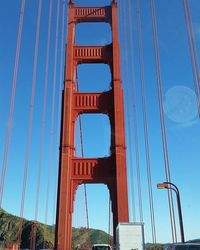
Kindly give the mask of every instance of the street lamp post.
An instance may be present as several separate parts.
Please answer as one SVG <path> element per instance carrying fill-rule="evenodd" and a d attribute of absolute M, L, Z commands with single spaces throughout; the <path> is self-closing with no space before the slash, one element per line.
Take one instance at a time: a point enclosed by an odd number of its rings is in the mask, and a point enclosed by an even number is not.
<path fill-rule="evenodd" d="M 177 200 L 178 212 L 180 228 L 181 238 L 181 242 L 183 243 L 185 242 L 184 231 L 183 223 L 182 212 L 181 206 L 180 195 L 178 187 L 174 184 L 170 182 L 165 182 L 157 184 L 157 188 L 160 189 L 169 189 L 173 190 L 176 194 Z"/>

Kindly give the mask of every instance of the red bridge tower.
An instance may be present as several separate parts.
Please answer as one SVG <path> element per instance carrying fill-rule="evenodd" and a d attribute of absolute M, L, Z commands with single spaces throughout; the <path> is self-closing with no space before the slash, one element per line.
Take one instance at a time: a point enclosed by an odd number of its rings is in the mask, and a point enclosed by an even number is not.
<path fill-rule="evenodd" d="M 70 1 L 68 12 L 68 37 L 66 53 L 65 84 L 63 95 L 62 118 L 62 126 L 60 152 L 60 162 L 58 195 L 57 216 L 56 245 L 57 250 L 71 250 L 72 228 L 72 221 L 73 205 L 76 191 L 79 185 L 87 183 L 102 183 L 107 185 L 109 190 L 112 203 L 114 230 L 119 222 L 129 222 L 127 185 L 126 154 L 124 116 L 124 107 L 123 92 L 120 74 L 120 53 L 118 37 L 118 9 L 116 1 L 113 0 L 111 6 L 99 7 L 78 7 Z M 77 158 L 74 153 L 75 151 L 74 139 L 75 135 L 75 122 L 78 116 L 84 113 L 102 113 L 108 115 L 111 123 L 111 153 L 110 157 L 104 158 Z M 74 79 L 77 65 L 85 63 L 103 63 L 109 65 L 112 77 L 112 88 L 110 91 L 101 93 L 82 93 L 76 91 Z M 106 22 L 111 25 L 112 33 L 112 44 L 104 46 L 77 46 L 75 43 L 75 32 L 76 24 L 81 22 Z"/>

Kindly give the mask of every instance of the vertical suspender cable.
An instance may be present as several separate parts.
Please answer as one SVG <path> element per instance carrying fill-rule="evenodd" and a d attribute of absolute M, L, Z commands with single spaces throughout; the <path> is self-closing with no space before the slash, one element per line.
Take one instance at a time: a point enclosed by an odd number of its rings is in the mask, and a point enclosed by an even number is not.
<path fill-rule="evenodd" d="M 87 200 L 88 202 L 87 193 L 87 188 L 85 183 L 84 186 L 84 193 L 85 199 L 86 211 L 87 225 L 88 231 L 90 227 L 89 226 L 89 217 L 88 208 L 88 204 Z"/>
<path fill-rule="evenodd" d="M 44 137 L 45 124 L 46 110 L 47 91 L 48 83 L 49 64 L 49 60 L 50 44 L 51 27 L 52 9 L 52 0 L 50 0 L 49 11 L 48 30 L 48 38 L 47 43 L 46 60 L 45 75 L 44 88 L 44 93 L 43 104 L 42 123 L 40 139 L 40 152 L 38 168 L 38 179 L 37 184 L 38 182 L 37 189 L 36 203 L 35 212 L 35 220 L 37 220 L 38 216 L 39 197 L 40 189 L 41 174 L 42 166 L 43 153 Z"/>
<path fill-rule="evenodd" d="M 79 116 L 79 125 L 80 133 L 81 149 L 81 155 L 83 159 L 84 156 L 83 141 L 82 125 L 82 121 L 80 115 Z M 84 194 L 86 209 L 86 213 L 87 227 L 89 230 L 89 220 L 88 211 L 87 196 L 87 191 L 86 184 L 84 184 Z"/>
<path fill-rule="evenodd" d="M 86 213 L 87 229 L 89 230 L 89 215 L 88 211 L 87 192 L 87 188 L 85 183 L 84 186 L 84 193 L 85 205 Z M 83 144 L 82 128 L 82 121 L 80 115 L 79 118 L 79 124 L 80 132 L 81 148 L 81 153 L 82 157 L 84 157 Z M 90 239 L 90 235 L 87 236 L 89 236 L 89 241 Z M 89 231 L 88 232 L 89 235 Z"/>
<path fill-rule="evenodd" d="M 49 5 L 49 9 L 48 26 L 47 43 L 46 56 L 45 75 L 44 86 L 43 103 L 42 120 L 40 136 L 40 142 L 39 157 L 38 168 L 37 187 L 36 197 L 35 214 L 35 221 L 39 220 L 38 219 L 39 198 L 40 192 L 41 179 L 42 165 L 43 156 L 44 136 L 45 126 L 46 112 L 47 90 L 48 84 L 49 64 L 50 41 L 51 29 L 52 9 L 52 0 L 50 0 Z M 36 236 L 36 232 L 37 228 L 34 224 L 31 249 L 33 249 L 35 250 Z"/>
<path fill-rule="evenodd" d="M 90 230 L 89 221 L 89 217 L 88 204 L 87 191 L 87 187 L 85 183 L 84 186 L 84 194 L 85 204 L 86 214 L 86 218 L 88 233 L 88 238 L 89 244 L 91 244 L 90 239 L 90 235 L 89 228 Z M 82 121 L 80 116 L 80 114 L 78 118 L 79 120 L 79 125 L 80 135 L 81 151 L 81 156 L 83 159 L 84 155 L 83 140 L 82 125 Z M 76 83 L 77 91 L 79 91 L 79 87 L 78 78 L 77 69 L 76 72 Z"/>
<path fill-rule="evenodd" d="M 191 60 L 193 77 L 194 83 L 194 87 L 196 95 L 197 101 L 198 111 L 199 117 L 200 115 L 200 74 L 199 65 L 197 53 L 196 45 L 195 41 L 194 32 L 192 24 L 192 20 L 190 10 L 188 1 L 184 0 L 182 2 L 183 4 L 185 20 L 188 38 L 189 48 Z"/>
<path fill-rule="evenodd" d="M 62 92 L 63 74 L 63 69 L 64 51 L 64 44 L 65 40 L 64 37 L 65 19 L 65 13 L 66 9 L 65 8 L 66 4 L 64 1 L 62 4 L 62 19 L 61 36 L 61 42 L 60 59 L 60 65 L 59 82 L 59 98 L 58 102 L 59 108 L 58 113 L 57 124 L 58 132 L 57 130 L 58 138 L 58 148 L 59 146 L 60 138 L 60 134 L 61 116 L 61 104 Z M 57 168 L 55 176 L 55 180 L 54 195 L 54 202 L 53 213 L 52 224 L 56 223 L 55 222 L 56 207 L 56 203 L 57 199 L 56 199 L 58 180 L 58 168 Z"/>
<path fill-rule="evenodd" d="M 37 70 L 38 52 L 39 43 L 40 25 L 41 16 L 42 4 L 42 0 L 39 0 L 38 9 L 37 21 L 36 36 L 35 46 L 34 55 L 33 71 L 32 82 L 31 98 L 29 114 L 29 123 L 27 136 L 26 151 L 25 162 L 24 167 L 23 186 L 22 191 L 21 204 L 20 213 L 21 221 L 19 226 L 18 237 L 19 243 L 21 240 L 21 235 L 23 223 L 24 206 L 25 202 L 26 188 L 28 173 L 28 169 L 30 154 L 31 137 L 32 131 L 33 114 L 34 108 L 35 89 L 36 83 Z"/>
<path fill-rule="evenodd" d="M 127 88 L 127 84 L 128 83 L 124 84 L 125 90 L 128 96 L 127 97 L 127 110 L 128 128 L 128 132 L 129 136 L 128 136 L 130 151 L 130 174 L 131 178 L 130 181 L 132 194 L 131 197 L 132 204 L 133 222 L 137 221 L 136 220 L 136 207 L 135 196 L 134 177 L 134 171 L 133 166 L 132 149 L 131 136 L 130 121 L 130 102 Z M 122 2 L 118 2 L 121 3 L 119 7 L 122 9 L 121 20 L 123 21 L 120 21 L 121 25 L 121 37 L 122 36 L 125 37 L 125 35 L 123 36 L 123 32 L 122 31 L 125 30 L 125 21 L 124 23 L 125 18 L 123 16 L 123 12 L 124 6 Z M 128 82 L 128 69 L 127 55 L 123 57 L 125 57 L 125 70 L 126 68 L 125 77 L 125 81 Z M 124 45 L 124 49 L 126 52 L 125 43 Z M 123 42 L 121 39 L 121 43 L 123 44 Z"/>
<path fill-rule="evenodd" d="M 108 226 L 108 244 L 110 244 L 110 235 L 111 229 L 110 231 L 111 223 L 111 203 L 110 194 L 109 192 L 108 198 L 110 198 L 108 200 L 109 204 L 108 202 L 109 206 L 108 204 L 109 211 Z"/>
<path fill-rule="evenodd" d="M 137 113 L 137 110 L 136 105 L 137 107 L 136 89 L 134 75 L 134 57 L 133 38 L 133 28 L 132 21 L 133 19 L 131 9 L 131 4 L 130 0 L 128 0 L 128 12 L 129 26 L 130 40 L 130 44 L 131 68 L 131 74 L 132 88 L 133 110 L 134 130 L 134 136 L 135 148 L 136 162 L 137 174 L 138 194 L 139 204 L 140 218 L 140 222 L 143 222 L 143 212 L 142 199 L 141 184 L 140 163 L 139 152 L 138 133 Z"/>
<path fill-rule="evenodd" d="M 49 207 L 49 197 L 50 187 L 51 169 L 53 145 L 54 126 L 55 106 L 55 102 L 56 84 L 57 71 L 58 43 L 58 39 L 59 21 L 60 4 L 60 0 L 57 0 L 57 8 L 56 19 L 55 42 L 54 61 L 53 80 L 52 100 L 51 102 L 52 104 L 51 116 L 50 135 L 49 154 L 48 164 L 47 183 L 46 197 L 45 214 L 45 224 L 47 224 L 48 215 Z M 45 228 L 44 236 L 46 240 L 46 226 Z"/>
<path fill-rule="evenodd" d="M 150 212 L 151 224 L 152 240 L 153 244 L 156 244 L 156 229 L 155 224 L 154 205 L 153 197 L 152 182 L 151 166 L 150 159 L 149 141 L 148 134 L 147 111 L 146 108 L 146 92 L 145 88 L 144 69 L 144 62 L 143 57 L 144 59 L 143 50 L 143 46 L 141 18 L 141 13 L 140 0 L 137 0 L 137 18 L 138 34 L 139 54 L 140 75 L 141 84 L 142 90 L 142 108 L 143 112 L 144 130 L 145 147 L 146 163 L 147 170 L 148 190 L 149 196 Z"/>
<path fill-rule="evenodd" d="M 154 50 L 155 54 L 156 72 L 157 79 L 158 95 L 159 107 L 160 119 L 162 135 L 162 140 L 164 157 L 165 167 L 166 181 L 172 182 L 171 181 L 170 166 L 169 162 L 167 141 L 166 130 L 164 114 L 163 105 L 162 92 L 163 94 L 162 88 L 162 84 L 161 73 L 160 64 L 159 47 L 158 40 L 157 27 L 155 9 L 155 5 L 154 0 L 150 0 L 151 13 L 152 17 L 152 26 L 153 32 Z M 176 241 L 176 229 L 173 202 L 171 189 L 168 193 L 168 197 L 170 216 L 172 234 L 172 238 L 173 242 Z"/>
<path fill-rule="evenodd" d="M 188 0 L 185 0 L 186 4 L 187 13 L 189 24 L 190 31 L 191 35 L 191 38 L 193 50 L 195 62 L 195 64 L 197 76 L 198 86 L 200 90 L 200 75 L 199 62 L 198 58 L 196 45 L 195 41 L 194 28 L 193 30 L 192 20 L 191 13 Z"/>
<path fill-rule="evenodd" d="M 3 157 L 2 170 L 0 184 L 0 207 L 2 207 L 2 203 L 4 188 L 5 179 L 6 175 L 7 167 L 8 154 L 10 141 L 11 135 L 12 126 L 13 118 L 14 106 L 15 102 L 16 88 L 18 73 L 19 61 L 21 45 L 21 41 L 23 25 L 24 17 L 25 4 L 25 0 L 22 0 L 21 5 L 20 15 L 18 31 L 17 43 L 16 50 L 15 59 L 13 76 L 12 83 L 12 90 L 11 95 L 9 112 L 7 129 L 6 134 L 6 138 L 4 148 L 4 153 Z"/>

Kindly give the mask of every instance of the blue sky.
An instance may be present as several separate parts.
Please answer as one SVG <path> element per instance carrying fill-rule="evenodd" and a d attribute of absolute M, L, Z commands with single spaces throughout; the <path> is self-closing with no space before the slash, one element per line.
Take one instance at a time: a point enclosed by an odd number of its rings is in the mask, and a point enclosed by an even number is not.
<path fill-rule="evenodd" d="M 200 216 L 199 190 L 200 162 L 199 152 L 200 144 L 200 126 L 196 111 L 193 82 L 186 31 L 181 0 L 155 0 L 158 26 L 159 44 L 163 85 L 163 96 L 165 104 L 165 114 L 172 180 L 180 188 L 185 229 L 185 235 L 187 240 L 199 237 L 200 233 L 197 222 Z M 26 2 L 18 78 L 11 140 L 9 150 L 5 188 L 3 199 L 3 208 L 12 213 L 18 215 L 20 209 L 22 182 L 27 134 L 29 105 L 30 101 L 37 11 L 37 1 L 30 0 Z M 165 180 L 158 107 L 154 55 L 149 1 L 141 0 L 142 27 L 144 51 L 145 79 L 147 94 L 147 110 L 151 159 L 153 189 L 155 205 L 157 236 L 158 242 L 171 242 L 171 237 L 166 190 L 156 190 L 156 184 Z M 0 11 L 0 113 L 1 120 L 0 139 L 0 159 L 2 163 L 9 108 L 19 18 L 21 1 L 17 0 L 13 1 L 11 5 L 7 0 L 2 0 Z M 39 146 L 45 73 L 44 75 L 46 53 L 48 13 L 49 0 L 42 0 L 42 11 L 35 102 L 27 189 L 24 216 L 29 219 L 34 219 L 34 213 L 36 193 L 37 168 L 39 159 Z M 131 91 L 131 68 L 126 69 L 125 55 L 128 51 L 130 61 L 130 44 L 125 46 L 124 29 L 129 29 L 127 16 L 120 9 L 120 29 L 122 77 L 125 93 L 126 126 L 127 148 L 127 162 L 128 172 L 130 168 L 130 155 L 133 155 L 133 163 L 136 204 L 136 217 L 138 222 L 139 216 L 133 132 L 133 109 Z M 137 114 L 143 205 L 146 241 L 151 241 L 149 207 L 147 191 L 147 183 L 144 142 L 141 94 L 141 86 L 139 74 L 138 51 L 136 17 L 136 8 L 135 1 L 131 1 L 133 18 L 134 50 L 134 74 L 136 86 L 137 104 Z M 103 157 L 109 155 L 110 134 L 108 117 L 104 115 L 82 115 L 83 129 L 84 155 L 88 157 Z M 42 169 L 42 183 L 39 207 L 39 220 L 44 222 L 45 199 L 47 184 L 47 171 L 49 158 L 50 128 L 52 104 L 53 75 L 54 63 L 56 17 L 56 0 L 53 0 L 52 22 L 47 103 L 44 151 Z M 91 227 L 108 230 L 108 191 L 105 185 L 92 185 L 87 187 L 88 193 L 89 214 Z M 78 78 L 81 91 L 94 91 L 101 92 L 110 89 L 110 73 L 107 65 L 79 65 L 78 70 Z M 60 80 L 59 76 L 61 41 L 61 26 L 62 10 L 60 9 L 58 45 L 58 54 L 55 117 L 55 125 L 53 133 L 53 157 L 51 163 L 51 172 L 50 197 L 48 219 L 49 224 L 53 224 L 53 207 L 56 170 L 58 163 L 58 144 L 59 86 Z M 98 45 L 108 44 L 112 41 L 109 24 L 78 24 L 76 31 L 76 42 L 81 45 Z M 86 219 L 83 198 L 83 187 L 80 187 L 77 192 L 73 222 L 74 226 L 86 226 Z M 200 19 L 199 15 L 200 7 L 199 0 L 189 0 L 190 4 L 198 53 L 200 53 Z M 101 0 L 79 0 L 76 4 L 88 6 L 97 5 L 108 5 L 111 1 Z M 76 140 L 76 155 L 80 157 L 80 138 L 77 123 Z M 132 214 L 130 180 L 129 176 L 130 219 L 133 220 Z M 126 1 L 119 1 L 120 8 L 125 3 L 126 13 L 128 13 Z M 128 118 L 127 106 L 130 98 L 130 114 Z M 129 136 L 132 143 L 132 152 L 130 151 Z M 131 134 L 128 133 L 128 122 L 131 127 Z M 179 97 L 181 101 L 181 107 L 180 102 L 176 102 Z"/>

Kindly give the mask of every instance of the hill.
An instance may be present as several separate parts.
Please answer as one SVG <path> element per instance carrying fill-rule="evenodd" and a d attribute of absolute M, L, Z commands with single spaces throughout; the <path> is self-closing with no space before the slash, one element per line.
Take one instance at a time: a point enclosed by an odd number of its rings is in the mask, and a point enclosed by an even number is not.
<path fill-rule="evenodd" d="M 38 250 L 44 247 L 49 248 L 53 248 L 54 242 L 54 237 L 55 227 L 53 226 L 47 225 L 33 221 L 29 221 L 24 219 L 23 224 L 21 238 L 21 248 L 29 248 L 30 246 L 31 239 L 30 235 L 32 230 L 33 232 L 33 227 L 36 227 L 36 249 Z M 0 209 L 0 248 L 4 248 L 6 243 L 12 243 L 17 242 L 19 228 L 22 221 L 19 217 L 11 215 L 2 209 Z M 108 243 L 109 237 L 111 241 L 112 239 L 108 234 L 100 230 L 93 229 L 79 228 L 73 228 L 73 239 L 72 237 L 73 242 L 72 244 L 74 249 L 79 243 L 83 247 L 87 247 L 88 237 L 91 244 L 100 243 Z"/>
<path fill-rule="evenodd" d="M 2 209 L 0 209 L 0 247 L 4 248 L 6 243 L 12 243 L 17 242 L 20 225 L 22 225 L 21 236 L 21 248 L 26 248 L 30 246 L 31 237 L 30 236 L 34 225 L 36 228 L 36 249 L 44 248 L 43 247 L 43 245 L 50 247 L 53 247 L 54 239 L 54 226 L 50 226 L 39 223 L 32 221 L 25 220 L 25 219 L 21 220 L 19 217 L 11 215 Z"/>

